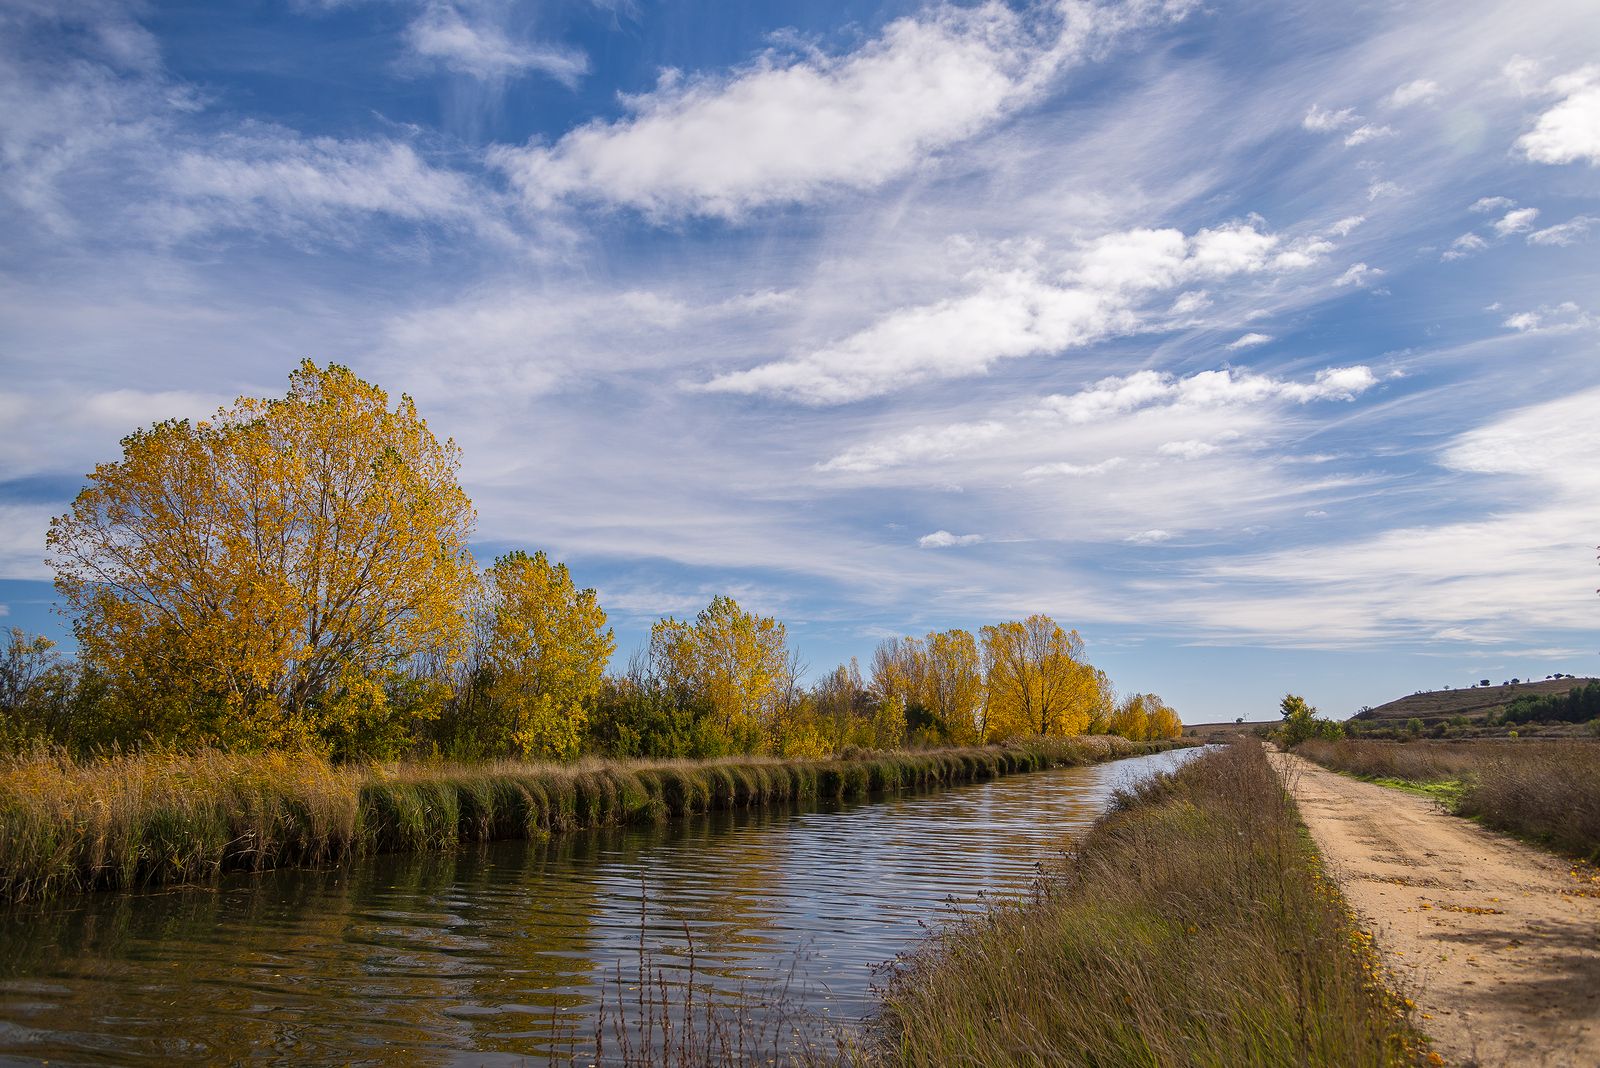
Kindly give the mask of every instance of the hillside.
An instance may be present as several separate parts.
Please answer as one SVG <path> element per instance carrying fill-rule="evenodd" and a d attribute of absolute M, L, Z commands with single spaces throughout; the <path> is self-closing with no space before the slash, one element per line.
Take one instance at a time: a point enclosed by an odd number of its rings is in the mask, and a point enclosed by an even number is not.
<path fill-rule="evenodd" d="M 1593 680 L 1586 678 L 1564 678 L 1505 685 L 1442 690 L 1416 693 L 1358 713 L 1351 719 L 1376 724 L 1389 725 L 1415 718 L 1427 725 L 1459 716 L 1476 719 L 1503 707 L 1518 696 L 1564 694 L 1574 687 L 1581 686 Z"/>

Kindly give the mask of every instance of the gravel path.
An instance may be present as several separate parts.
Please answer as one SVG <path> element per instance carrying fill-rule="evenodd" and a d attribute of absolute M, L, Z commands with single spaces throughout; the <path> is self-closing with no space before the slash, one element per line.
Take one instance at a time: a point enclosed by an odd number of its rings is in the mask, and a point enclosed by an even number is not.
<path fill-rule="evenodd" d="M 1417 1001 L 1422 1026 L 1448 1064 L 1464 1066 L 1600 1066 L 1600 875 L 1446 813 L 1434 800 L 1338 775 L 1291 755 L 1272 756 L 1334 877 L 1370 932 L 1401 989 Z"/>

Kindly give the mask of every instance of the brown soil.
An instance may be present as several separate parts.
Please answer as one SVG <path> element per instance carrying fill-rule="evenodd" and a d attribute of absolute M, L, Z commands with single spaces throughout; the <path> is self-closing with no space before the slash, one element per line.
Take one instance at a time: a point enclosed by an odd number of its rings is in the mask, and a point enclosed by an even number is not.
<path fill-rule="evenodd" d="M 1467 1066 L 1600 1065 L 1600 875 L 1446 813 L 1433 799 L 1343 777 L 1292 756 L 1277 753 L 1273 758 L 1297 802 L 1302 816 L 1345 896 L 1374 937 L 1385 964 L 1403 992 L 1416 1001 L 1422 1027 L 1448 1064 Z"/>

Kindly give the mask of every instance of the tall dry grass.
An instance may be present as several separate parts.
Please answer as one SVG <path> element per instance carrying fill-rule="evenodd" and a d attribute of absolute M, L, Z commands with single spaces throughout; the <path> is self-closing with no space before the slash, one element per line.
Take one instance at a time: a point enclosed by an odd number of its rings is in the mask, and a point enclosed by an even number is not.
<path fill-rule="evenodd" d="M 1257 744 L 1242 741 L 1142 788 L 1094 830 L 1067 864 L 1043 878 L 1032 903 L 998 909 L 948 930 L 900 968 L 885 993 L 882 1046 L 869 1060 L 884 1065 L 1122 1065 L 1187 1066 L 1374 1065 L 1414 1063 L 1420 1052 L 1403 1005 L 1378 982 L 1373 954 L 1319 863 L 1292 806 Z"/>
<path fill-rule="evenodd" d="M 81 761 L 50 751 L 0 758 L 0 901 L 32 901 L 74 891 L 208 880 L 221 872 L 335 862 L 363 852 L 449 849 L 464 841 L 541 837 L 591 827 L 656 821 L 677 815 L 811 799 L 849 799 L 883 791 L 929 788 L 1052 766 L 1087 763 L 1166 748 L 1169 744 L 1096 737 L 1040 740 L 1002 747 L 861 753 L 834 760 L 787 761 L 757 757 L 706 761 L 537 763 L 334 765 L 310 753 L 148 752 Z"/>
<path fill-rule="evenodd" d="M 1367 778 L 1392 778 L 1415 783 L 1428 783 L 1458 780 L 1481 764 L 1490 751 L 1502 748 L 1506 742 L 1402 742 L 1350 740 L 1332 741 L 1313 740 L 1302 743 L 1294 748 L 1295 753 L 1331 769 Z"/>
<path fill-rule="evenodd" d="M 1593 860 L 1600 860 L 1600 742 L 1578 740 L 1548 741 L 1506 740 L 1469 743 L 1418 741 L 1404 743 L 1347 741 L 1303 743 L 1294 752 L 1329 768 L 1371 778 L 1393 778 L 1415 783 L 1460 782 L 1460 791 L 1452 807 L 1457 814 L 1478 819 L 1487 826 L 1532 838 L 1559 850 Z"/>

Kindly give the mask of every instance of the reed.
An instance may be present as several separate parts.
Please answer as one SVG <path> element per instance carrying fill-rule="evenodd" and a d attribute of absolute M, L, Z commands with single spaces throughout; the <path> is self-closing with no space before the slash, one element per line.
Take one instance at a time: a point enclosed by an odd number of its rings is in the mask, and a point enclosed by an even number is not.
<path fill-rule="evenodd" d="M 208 881 L 225 872 L 335 863 L 363 853 L 453 849 L 466 842 L 542 837 L 597 827 L 651 822 L 716 810 L 825 799 L 852 800 L 883 792 L 936 787 L 1016 771 L 1113 759 L 1169 748 L 1173 744 L 1098 737 L 1031 740 L 1001 748 L 854 753 L 831 760 L 784 761 L 760 756 L 703 761 L 609 762 L 588 759 L 569 765 L 517 762 L 336 765 L 308 752 L 235 753 L 153 750 L 80 760 L 49 750 L 0 758 L 0 901 L 34 901 L 80 891 Z"/>

